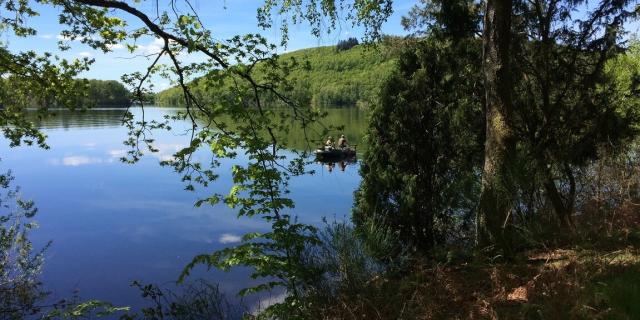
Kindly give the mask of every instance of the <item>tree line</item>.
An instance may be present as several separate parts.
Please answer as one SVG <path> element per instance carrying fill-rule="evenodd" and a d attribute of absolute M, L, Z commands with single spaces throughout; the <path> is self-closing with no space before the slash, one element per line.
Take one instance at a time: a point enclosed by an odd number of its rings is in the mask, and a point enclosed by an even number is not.
<path fill-rule="evenodd" d="M 126 108 L 131 105 L 131 92 L 121 83 L 114 80 L 102 80 L 90 79 L 85 82 L 87 90 L 86 100 L 88 105 L 99 107 L 107 107 Z"/>
<path fill-rule="evenodd" d="M 86 79 L 73 79 L 73 86 L 68 90 L 72 91 L 67 102 L 73 104 L 73 108 L 100 107 L 126 108 L 130 106 L 132 97 L 130 92 L 120 81 L 110 80 Z M 20 81 L 13 76 L 0 80 L 0 85 L 5 92 L 4 99 L 10 99 L 13 93 L 18 93 L 18 95 L 13 97 L 25 100 L 20 104 L 33 108 L 41 108 L 43 107 L 52 108 L 65 107 L 60 102 L 55 100 L 54 96 L 48 95 L 41 96 L 35 95 L 31 96 L 19 94 L 20 86 Z M 2 105 L 9 106 L 13 104 L 9 101 L 5 101 Z M 18 80 L 18 83 L 13 82 Z"/>

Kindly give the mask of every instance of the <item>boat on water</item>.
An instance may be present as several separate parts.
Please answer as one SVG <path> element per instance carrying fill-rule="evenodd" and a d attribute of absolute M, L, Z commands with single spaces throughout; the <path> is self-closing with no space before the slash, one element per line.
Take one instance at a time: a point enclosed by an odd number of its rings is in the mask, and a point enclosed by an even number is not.
<path fill-rule="evenodd" d="M 356 150 L 351 148 L 340 148 L 327 147 L 323 148 L 320 148 L 315 151 L 315 155 L 317 160 L 323 162 L 334 162 L 352 159 L 356 158 Z"/>

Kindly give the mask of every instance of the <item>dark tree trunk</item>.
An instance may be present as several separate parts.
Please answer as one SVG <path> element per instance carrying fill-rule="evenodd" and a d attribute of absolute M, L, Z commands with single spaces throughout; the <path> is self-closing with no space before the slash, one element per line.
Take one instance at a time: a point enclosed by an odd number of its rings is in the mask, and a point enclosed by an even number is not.
<path fill-rule="evenodd" d="M 483 43 L 483 64 L 485 80 L 486 106 L 486 127 L 485 156 L 482 181 L 482 191 L 477 221 L 477 235 L 478 245 L 485 246 L 494 244 L 508 252 L 511 246 L 508 228 L 509 213 L 513 205 L 514 187 L 510 184 L 509 163 L 515 153 L 515 140 L 511 123 L 511 117 L 513 110 L 511 95 L 512 91 L 512 83 L 510 65 L 511 20 L 513 0 L 487 0 L 485 13 Z"/>
<path fill-rule="evenodd" d="M 573 213 L 575 205 L 576 191 L 576 184 L 574 175 L 569 165 L 565 164 L 564 167 L 564 172 L 567 178 L 569 189 L 565 198 L 556 186 L 555 182 L 551 176 L 551 173 L 547 173 L 547 180 L 544 185 L 547 196 L 552 205 L 560 226 L 567 231 L 572 231 L 574 226 L 573 217 Z"/>

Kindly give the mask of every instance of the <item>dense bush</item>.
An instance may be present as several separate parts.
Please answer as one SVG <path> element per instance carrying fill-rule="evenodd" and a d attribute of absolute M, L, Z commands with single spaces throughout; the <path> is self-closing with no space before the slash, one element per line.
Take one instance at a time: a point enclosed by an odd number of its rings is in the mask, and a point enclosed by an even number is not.
<path fill-rule="evenodd" d="M 356 225 L 367 225 L 369 220 L 389 226 L 403 241 L 414 249 L 429 249 L 438 244 L 444 244 L 455 236 L 463 239 L 465 234 L 459 232 L 469 227 L 468 223 L 473 215 L 479 187 L 478 170 L 481 164 L 482 144 L 482 124 L 481 120 L 482 104 L 481 80 L 478 68 L 480 64 L 480 43 L 474 39 L 457 43 L 440 43 L 432 39 L 426 39 L 406 49 L 398 64 L 398 71 L 387 79 L 381 93 L 380 104 L 373 109 L 367 137 L 370 146 L 366 153 L 361 171 L 363 180 L 356 194 L 356 207 L 353 218 Z"/>

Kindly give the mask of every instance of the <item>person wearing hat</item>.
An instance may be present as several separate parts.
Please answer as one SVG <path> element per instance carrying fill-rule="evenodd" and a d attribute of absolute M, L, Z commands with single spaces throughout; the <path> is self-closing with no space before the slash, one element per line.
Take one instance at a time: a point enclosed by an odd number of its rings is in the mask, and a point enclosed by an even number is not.
<path fill-rule="evenodd" d="M 332 137 L 330 135 L 327 139 L 327 141 L 325 143 L 325 149 L 330 150 L 334 148 L 334 142 Z"/>
<path fill-rule="evenodd" d="M 338 146 L 340 149 L 344 149 L 348 148 L 348 143 L 346 138 L 344 134 L 343 134 L 338 141 Z"/>

